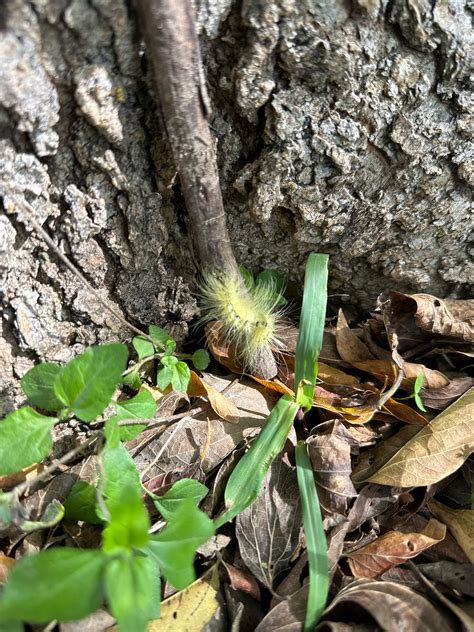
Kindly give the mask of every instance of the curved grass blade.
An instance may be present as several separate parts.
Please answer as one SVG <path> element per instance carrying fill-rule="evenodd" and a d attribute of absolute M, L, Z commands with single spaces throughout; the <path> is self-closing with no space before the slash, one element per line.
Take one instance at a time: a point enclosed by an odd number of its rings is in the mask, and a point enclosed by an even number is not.
<path fill-rule="evenodd" d="M 306 444 L 300 440 L 297 445 L 295 452 L 296 457 L 297 477 L 302 505 L 304 530 L 309 566 L 309 589 L 304 631 L 311 632 L 320 618 L 325 608 L 329 587 L 329 578 L 326 537 L 324 532 L 320 507 L 314 480 L 313 470 L 308 456 Z"/>
<path fill-rule="evenodd" d="M 281 452 L 299 407 L 289 395 L 284 395 L 277 403 L 271 412 L 264 427 L 253 444 L 234 469 L 226 485 L 225 496 L 226 513 L 216 520 L 216 528 L 221 526 L 254 502 L 258 495 L 267 471 L 275 457 Z"/>
<path fill-rule="evenodd" d="M 310 253 L 306 267 L 303 299 L 299 333 L 296 351 L 295 376 L 295 385 L 296 401 L 304 408 L 308 410 L 312 407 L 315 383 L 317 374 L 317 361 L 322 345 L 325 321 L 327 298 L 328 264 L 329 255 L 314 253 Z"/>

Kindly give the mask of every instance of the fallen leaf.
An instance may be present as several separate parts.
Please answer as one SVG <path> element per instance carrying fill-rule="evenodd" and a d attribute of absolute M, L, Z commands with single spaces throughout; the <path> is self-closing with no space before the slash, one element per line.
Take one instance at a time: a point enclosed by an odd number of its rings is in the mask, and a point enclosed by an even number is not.
<path fill-rule="evenodd" d="M 376 359 L 365 344 L 356 334 L 354 330 L 349 328 L 347 321 L 341 308 L 338 314 L 338 318 L 336 328 L 336 344 L 339 355 L 345 361 L 351 364 L 357 362 Z"/>
<path fill-rule="evenodd" d="M 397 531 L 391 531 L 387 533 L 359 549 L 347 555 L 350 568 L 355 578 L 373 579 L 379 576 L 389 569 L 405 562 L 409 559 L 417 556 L 423 551 L 444 539 L 446 530 L 445 525 L 435 520 L 431 520 L 422 533 L 404 533 Z"/>
<path fill-rule="evenodd" d="M 286 464 L 282 458 L 277 458 L 273 462 L 265 478 L 262 489 L 256 501 L 236 517 L 236 534 L 242 559 L 252 574 L 271 590 L 277 576 L 289 568 L 291 557 L 298 543 L 302 519 L 296 474 L 295 469 Z"/>
<path fill-rule="evenodd" d="M 212 408 L 217 415 L 227 421 L 234 423 L 238 423 L 240 415 L 238 409 L 234 403 L 210 384 L 199 377 L 194 371 L 190 371 L 190 381 L 188 386 L 187 393 L 190 397 L 206 397 L 208 398 Z"/>
<path fill-rule="evenodd" d="M 303 623 L 305 619 L 307 598 L 308 598 L 308 587 L 305 586 L 295 593 L 275 606 L 262 620 L 255 630 L 255 632 L 301 632 Z"/>
<path fill-rule="evenodd" d="M 446 386 L 436 389 L 422 389 L 420 395 L 424 405 L 429 408 L 437 410 L 443 410 L 473 386 L 474 386 L 474 378 L 468 377 L 453 378 Z"/>
<path fill-rule="evenodd" d="M 442 561 L 433 563 L 417 565 L 421 573 L 433 581 L 439 582 L 448 587 L 457 591 L 459 594 L 474 597 L 474 565 L 470 564 L 464 564 L 447 561 Z"/>
<path fill-rule="evenodd" d="M 219 586 L 218 566 L 215 565 L 201 577 L 184 590 L 175 594 L 161 603 L 160 612 L 160 619 L 152 621 L 147 628 L 148 632 L 174 632 L 178 630 L 182 632 L 201 632 L 210 621 L 218 609 L 217 593 Z"/>
<path fill-rule="evenodd" d="M 471 389 L 423 428 L 403 446 L 374 474 L 370 476 L 369 481 L 387 485 L 403 487 L 413 487 L 432 484 L 446 477 L 460 467 L 474 449 L 474 388 Z"/>
<path fill-rule="evenodd" d="M 0 552 L 0 585 L 5 583 L 7 580 L 8 574 L 12 567 L 16 564 L 16 559 L 6 556 L 4 553 Z"/>
<path fill-rule="evenodd" d="M 248 378 L 232 385 L 226 394 L 240 410 L 239 423 L 231 424 L 207 413 L 201 413 L 195 417 L 186 417 L 169 426 L 159 434 L 156 433 L 141 445 L 135 440 L 134 460 L 141 473 L 153 463 L 148 474 L 150 478 L 162 473 L 186 471 L 188 467 L 197 463 L 208 436 L 208 418 L 210 418 L 212 431 L 208 452 L 200 466 L 205 474 L 217 466 L 245 439 L 255 434 L 263 426 L 275 401 L 275 396 L 264 389 L 257 387 Z M 212 386 L 220 391 L 233 382 L 229 379 L 212 378 Z"/>
<path fill-rule="evenodd" d="M 351 447 L 348 441 L 338 430 L 339 424 L 334 424 L 328 433 L 312 435 L 307 441 L 308 450 L 318 489 L 318 495 L 321 506 L 328 514 L 338 513 L 345 516 L 350 502 L 357 494 L 351 480 Z"/>
<path fill-rule="evenodd" d="M 452 509 L 434 500 L 429 501 L 427 506 L 436 518 L 446 524 L 446 525 L 473 565 L 474 563 L 474 509 L 467 510 L 459 509 Z"/>
<path fill-rule="evenodd" d="M 355 613 L 357 613 L 357 622 L 363 622 L 372 626 L 374 620 L 381 631 L 386 632 L 399 632 L 403 631 L 430 632 L 437 630 L 445 632 L 459 632 L 457 621 L 453 621 L 449 615 L 434 606 L 428 599 L 411 589 L 393 582 L 364 580 L 360 580 L 353 583 L 338 593 L 323 615 L 322 620 L 315 629 L 315 632 L 322 632 L 327 630 L 327 624 L 333 620 L 338 622 L 350 624 L 351 631 Z M 367 617 L 363 616 L 365 610 Z"/>
<path fill-rule="evenodd" d="M 239 568 L 233 565 L 223 562 L 223 563 L 228 574 L 231 585 L 234 589 L 239 590 L 249 595 L 258 601 L 261 599 L 260 589 L 257 580 L 247 570 Z"/>
<path fill-rule="evenodd" d="M 404 378 L 400 387 L 410 391 L 419 373 L 423 373 L 423 388 L 437 389 L 448 385 L 450 380 L 443 373 L 428 368 L 422 364 L 404 362 Z M 353 366 L 370 374 L 376 377 L 383 382 L 386 380 L 391 384 L 395 382 L 399 370 L 393 361 L 387 360 L 369 360 L 365 361 L 352 362 Z"/>

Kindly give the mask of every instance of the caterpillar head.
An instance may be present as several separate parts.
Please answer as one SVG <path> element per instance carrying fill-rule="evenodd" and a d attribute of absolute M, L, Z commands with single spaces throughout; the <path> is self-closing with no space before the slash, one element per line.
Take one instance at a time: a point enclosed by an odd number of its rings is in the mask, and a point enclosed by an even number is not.
<path fill-rule="evenodd" d="M 278 338 L 278 331 L 282 321 L 282 314 L 276 305 L 277 297 L 271 285 L 259 285 L 249 289 L 239 277 L 232 275 L 207 273 L 204 277 L 201 286 L 201 292 L 203 313 L 202 322 L 219 321 L 221 342 L 233 348 L 239 361 L 245 370 L 265 379 L 271 379 L 278 373 L 274 353 L 282 344 Z"/>

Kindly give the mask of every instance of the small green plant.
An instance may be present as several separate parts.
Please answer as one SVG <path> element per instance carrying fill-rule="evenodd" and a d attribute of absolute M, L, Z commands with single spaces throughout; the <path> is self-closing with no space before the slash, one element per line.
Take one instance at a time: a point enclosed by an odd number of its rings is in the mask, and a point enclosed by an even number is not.
<path fill-rule="evenodd" d="M 95 421 L 112 404 L 116 411 L 106 420 L 104 430 L 95 430 L 97 443 L 102 439 L 104 446 L 99 453 L 100 469 L 97 487 L 78 480 L 63 507 L 56 499 L 49 505 L 41 519 L 35 522 L 18 520 L 17 489 L 0 495 L 0 521 L 3 527 L 15 522 L 25 531 L 53 526 L 64 517 L 103 525 L 101 550 L 85 550 L 57 547 L 22 559 L 13 569 L 0 599 L 0 621 L 8 623 L 8 630 L 23 629 L 20 622 L 41 623 L 82 619 L 106 602 L 123 632 L 139 632 L 146 629 L 148 620 L 159 617 L 161 575 L 180 591 L 195 579 L 193 560 L 197 548 L 211 537 L 215 531 L 213 523 L 197 506 L 209 490 L 195 480 L 182 479 L 160 498 L 151 497 L 167 524 L 157 535 L 150 535 L 150 520 L 142 497 L 143 492 L 138 471 L 122 442 L 144 426 L 119 426 L 122 419 L 148 419 L 156 413 L 156 404 L 150 392 L 144 390 L 128 400 L 117 402 L 111 398 L 124 377 L 128 355 L 126 345 L 110 344 L 91 348 L 62 367 L 54 363 L 45 363 L 34 367 L 22 379 L 22 387 L 30 402 L 47 415 L 25 406 L 7 416 L 0 424 L 0 475 L 11 474 L 47 458 L 53 446 L 52 427 L 74 417 L 87 425 Z M 171 355 L 176 345 L 163 329 L 149 328 L 155 342 L 146 348 L 143 341 L 133 340 L 140 361 L 159 354 L 160 361 L 174 359 L 173 367 L 185 363 Z M 174 373 L 169 381 L 182 390 L 185 386 L 184 378 L 174 384 Z M 202 353 L 196 364 L 204 365 Z M 185 372 L 178 366 L 181 376 Z"/>
<path fill-rule="evenodd" d="M 415 403 L 419 410 L 426 413 L 427 412 L 425 408 L 422 400 L 420 394 L 422 387 L 423 387 L 424 377 L 423 371 L 420 371 L 417 375 L 413 387 L 413 392 L 409 396 L 401 398 L 397 398 L 397 401 L 406 401 L 414 398 Z"/>
<path fill-rule="evenodd" d="M 220 526 L 237 515 L 253 503 L 259 493 L 266 474 L 273 460 L 282 450 L 299 408 L 309 411 L 313 404 L 313 397 L 318 368 L 317 361 L 323 338 L 327 299 L 328 255 L 311 254 L 307 262 L 300 327 L 296 353 L 294 398 L 288 395 L 281 397 L 272 411 L 259 435 L 231 473 L 225 489 L 225 499 L 226 511 L 215 523 Z M 299 488 L 302 499 L 304 528 L 308 554 L 310 584 L 305 625 L 305 631 L 312 630 L 323 611 L 328 592 L 328 574 L 327 549 L 317 494 L 305 443 L 298 445 L 296 462 Z"/>

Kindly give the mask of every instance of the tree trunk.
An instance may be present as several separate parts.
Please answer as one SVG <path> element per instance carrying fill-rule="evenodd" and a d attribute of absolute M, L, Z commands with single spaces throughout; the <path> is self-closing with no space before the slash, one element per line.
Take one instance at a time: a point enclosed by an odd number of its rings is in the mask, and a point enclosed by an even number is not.
<path fill-rule="evenodd" d="M 468 242 L 472 222 L 469 189 L 473 176 L 469 123 L 468 45 L 472 25 L 466 3 L 449 0 L 364 0 L 324 2 L 296 0 L 199 0 L 196 5 L 213 113 L 212 121 L 231 240 L 239 261 L 256 271 L 265 266 L 280 269 L 292 283 L 301 284 L 305 259 L 311 250 L 331 253 L 330 290 L 367 309 L 383 288 L 432 293 L 440 296 L 465 297 L 474 277 Z M 58 260 L 37 235 L 19 208 L 24 198 L 54 241 L 110 303 L 136 324 L 158 323 L 183 338 L 196 307 L 192 294 L 195 271 L 188 243 L 184 204 L 149 79 L 149 69 L 133 5 L 123 0 L 10 0 L 0 8 L 0 193 L 5 208 L 19 211 L 0 215 L 0 236 L 3 334 L 0 340 L 0 413 L 7 413 L 18 400 L 17 380 L 39 359 L 62 362 L 89 345 L 130 335 Z"/>

